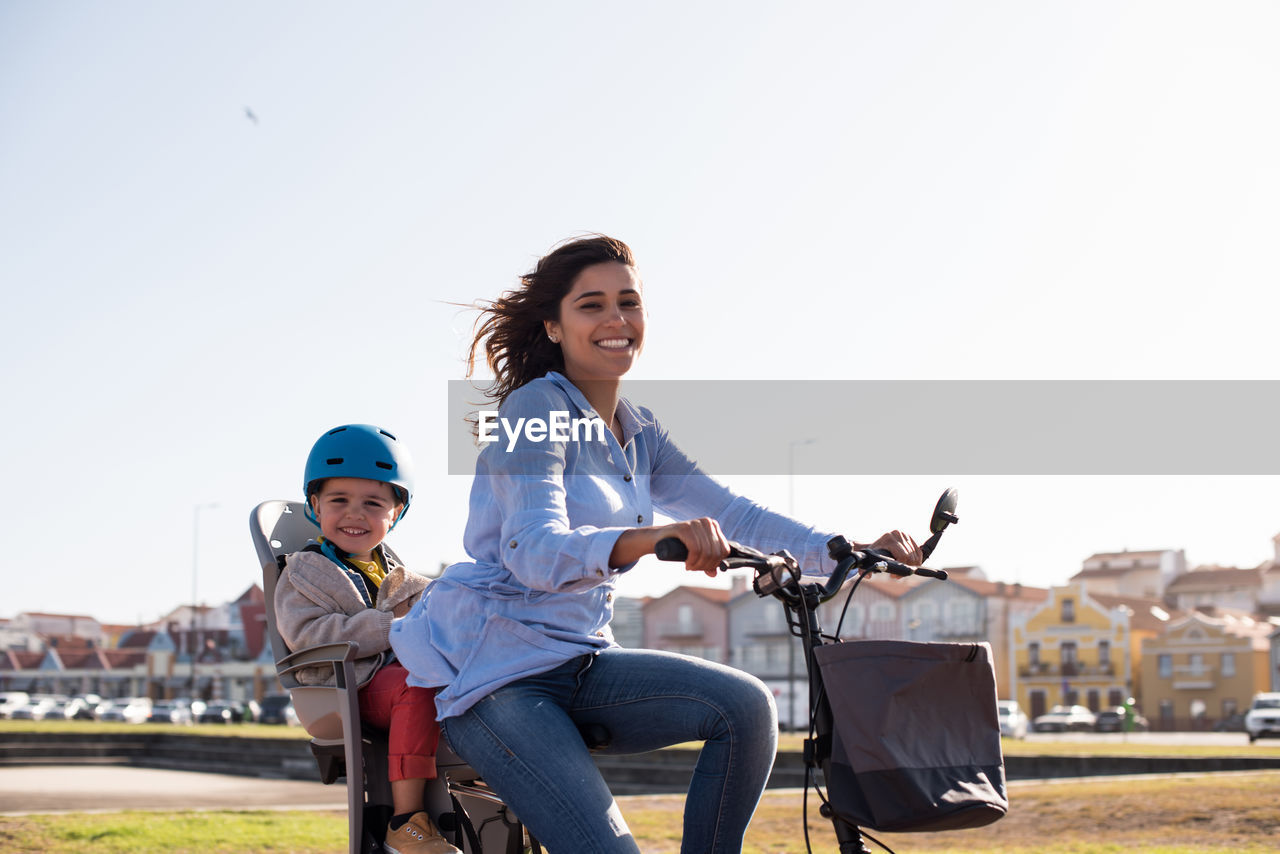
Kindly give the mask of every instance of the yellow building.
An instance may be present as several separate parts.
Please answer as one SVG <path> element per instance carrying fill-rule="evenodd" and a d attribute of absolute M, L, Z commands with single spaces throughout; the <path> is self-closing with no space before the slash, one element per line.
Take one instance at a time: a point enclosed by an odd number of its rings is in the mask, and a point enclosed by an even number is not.
<path fill-rule="evenodd" d="M 1155 600 L 1089 592 L 1085 581 L 1051 589 L 1044 606 L 1011 622 L 1009 646 L 1015 659 L 1013 695 L 1033 719 L 1055 705 L 1083 704 L 1093 711 L 1122 704 L 1129 696 L 1141 700 L 1140 670 L 1141 640 L 1158 635 L 1169 616 Z"/>
<path fill-rule="evenodd" d="M 1275 626 L 1240 613 L 1192 611 L 1170 623 L 1158 637 L 1144 639 L 1141 673 L 1148 716 L 1156 729 L 1205 729 L 1246 710 L 1254 692 L 1270 690 L 1269 637 Z"/>

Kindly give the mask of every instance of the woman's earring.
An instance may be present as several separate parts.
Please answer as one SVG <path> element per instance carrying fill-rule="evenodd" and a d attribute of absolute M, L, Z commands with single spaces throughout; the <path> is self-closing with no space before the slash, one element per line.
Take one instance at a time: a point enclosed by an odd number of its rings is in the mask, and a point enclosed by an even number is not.
<path fill-rule="evenodd" d="M 558 342 L 558 337 L 548 335 L 549 339 L 553 344 L 557 344 Z"/>

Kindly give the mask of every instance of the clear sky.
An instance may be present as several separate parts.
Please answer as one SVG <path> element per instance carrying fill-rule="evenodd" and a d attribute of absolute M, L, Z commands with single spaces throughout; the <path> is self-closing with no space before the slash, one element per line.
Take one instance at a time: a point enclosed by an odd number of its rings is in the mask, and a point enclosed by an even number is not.
<path fill-rule="evenodd" d="M 469 477 L 445 474 L 446 382 L 459 378 L 473 315 L 455 305 L 495 296 L 560 239 L 591 231 L 617 235 L 636 249 L 651 316 L 639 379 L 1278 379 L 1276 337 L 1280 315 L 1280 6 L 1269 2 L 482 3 L 38 2 L 0 1 L 0 276 L 4 297 L 0 499 L 5 587 L 0 617 L 28 610 L 89 614 L 111 622 L 151 621 L 184 601 L 224 602 L 258 579 L 246 518 L 259 499 L 299 496 L 304 455 L 321 431 L 344 422 L 374 422 L 400 433 L 418 459 L 419 491 L 392 544 L 422 570 L 460 558 Z M 857 538 L 894 526 L 920 532 L 942 487 L 960 488 L 962 522 L 939 549 L 937 564 L 981 564 L 991 577 L 1042 585 L 1064 582 L 1093 551 L 1185 547 L 1189 561 L 1252 566 L 1271 557 L 1280 522 L 1280 477 L 1180 477 L 1156 477 L 742 477 L 733 485 L 764 502 Z M 660 593 L 682 580 L 680 570 L 643 563 L 624 583 L 624 593 Z M 1234 421 L 1277 417 L 1278 400 L 1222 414 L 1224 442 Z M 815 412 L 796 413 L 795 440 L 804 439 Z M 1126 413 L 1159 424 L 1178 412 Z M 905 417 L 946 418 L 923 405 Z"/>

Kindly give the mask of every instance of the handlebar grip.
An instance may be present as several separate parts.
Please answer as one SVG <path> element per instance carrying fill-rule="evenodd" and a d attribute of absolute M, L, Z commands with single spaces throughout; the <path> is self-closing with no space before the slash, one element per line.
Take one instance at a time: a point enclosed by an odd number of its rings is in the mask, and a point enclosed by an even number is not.
<path fill-rule="evenodd" d="M 940 580 L 946 580 L 948 577 L 948 573 L 944 570 L 935 570 L 924 568 L 915 568 L 915 574 L 917 575 L 934 578 Z"/>
<path fill-rule="evenodd" d="M 654 554 L 660 561 L 685 561 L 688 556 L 688 549 L 682 541 L 674 537 L 668 537 L 661 540 L 655 545 Z"/>

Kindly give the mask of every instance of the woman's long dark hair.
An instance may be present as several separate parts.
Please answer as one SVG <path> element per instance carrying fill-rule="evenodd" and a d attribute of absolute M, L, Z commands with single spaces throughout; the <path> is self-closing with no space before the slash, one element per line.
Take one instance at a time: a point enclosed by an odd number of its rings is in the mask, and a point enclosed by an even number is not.
<path fill-rule="evenodd" d="M 476 320 L 475 333 L 467 360 L 467 378 L 473 375 L 477 351 L 483 348 L 487 363 L 495 378 L 486 395 L 501 404 L 512 391 L 550 371 L 564 371 L 564 362 L 560 347 L 549 340 L 544 321 L 559 321 L 560 304 L 582 270 L 597 263 L 614 262 L 635 267 L 631 249 L 622 241 L 602 235 L 592 235 L 562 243 L 540 259 L 534 269 L 523 276 L 519 288 L 503 293 L 496 301 L 478 304 L 482 315 Z"/>

